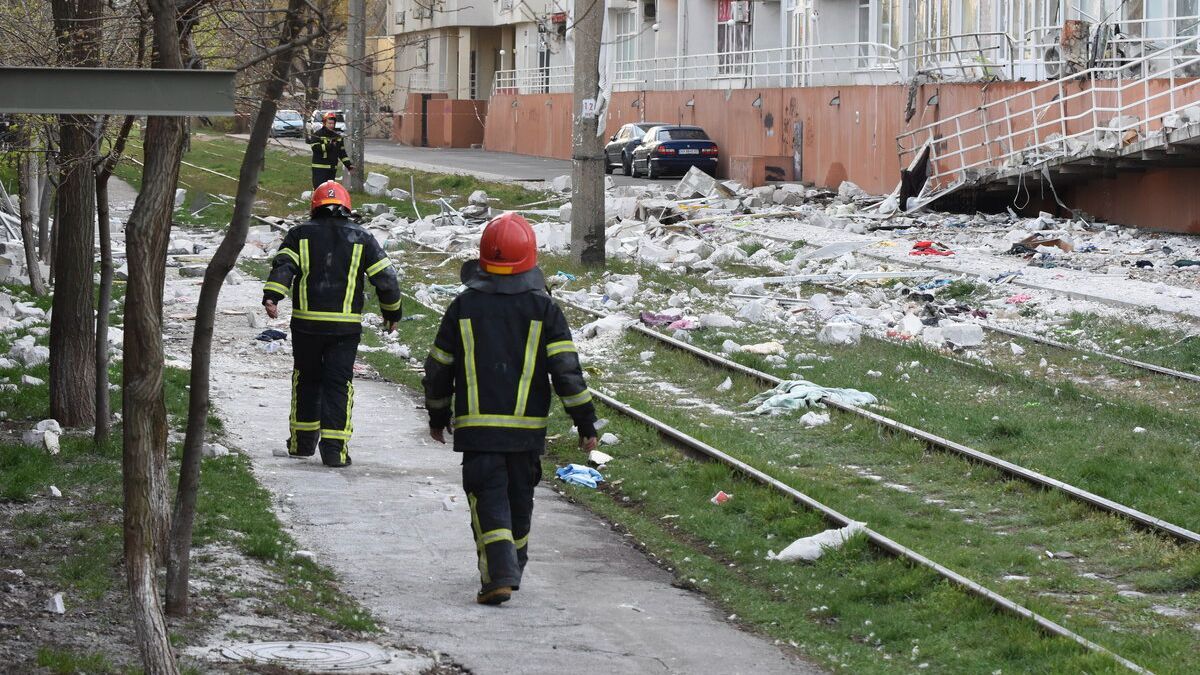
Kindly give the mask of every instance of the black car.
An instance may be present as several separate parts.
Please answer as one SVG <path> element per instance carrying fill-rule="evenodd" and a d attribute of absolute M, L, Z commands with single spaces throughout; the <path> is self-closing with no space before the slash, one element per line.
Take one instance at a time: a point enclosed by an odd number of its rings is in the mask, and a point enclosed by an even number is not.
<path fill-rule="evenodd" d="M 616 166 L 621 166 L 625 175 L 631 175 L 631 162 L 634 149 L 638 146 L 649 129 L 656 126 L 664 126 L 660 123 L 642 122 L 623 125 L 616 134 L 612 136 L 605 147 L 606 173 L 611 173 Z"/>
<path fill-rule="evenodd" d="M 633 176 L 645 175 L 652 179 L 669 172 L 685 173 L 694 165 L 712 176 L 716 172 L 719 148 L 700 127 L 676 125 L 651 126 L 633 153 L 631 167 Z"/>

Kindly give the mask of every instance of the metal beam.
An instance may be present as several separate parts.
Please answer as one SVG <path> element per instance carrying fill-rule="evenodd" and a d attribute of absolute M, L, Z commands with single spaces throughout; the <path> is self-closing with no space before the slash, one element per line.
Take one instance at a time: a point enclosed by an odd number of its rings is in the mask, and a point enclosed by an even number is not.
<path fill-rule="evenodd" d="M 234 113 L 235 71 L 219 70 L 181 70 L 0 67 L 0 113 L 79 114 L 122 114 L 168 116 L 229 116 Z"/>

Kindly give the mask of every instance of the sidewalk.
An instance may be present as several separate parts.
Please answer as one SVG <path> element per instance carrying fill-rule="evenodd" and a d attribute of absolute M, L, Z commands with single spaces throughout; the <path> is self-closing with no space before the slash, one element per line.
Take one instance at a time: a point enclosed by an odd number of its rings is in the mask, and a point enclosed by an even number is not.
<path fill-rule="evenodd" d="M 316 459 L 305 461 L 271 456 L 286 436 L 291 355 L 266 354 L 251 343 L 258 330 L 248 327 L 244 315 L 218 314 L 213 369 L 214 401 L 235 444 L 251 457 L 260 481 L 277 496 L 281 516 L 300 544 L 340 574 L 345 588 L 372 610 L 400 641 L 447 654 L 476 673 L 813 673 L 819 670 L 728 623 L 700 595 L 672 587 L 672 575 L 654 565 L 596 517 L 543 486 L 538 489 L 530 547 L 531 559 L 521 591 L 505 607 L 484 609 L 473 602 L 478 583 L 468 512 L 460 487 L 460 456 L 428 439 L 426 420 L 416 394 L 390 383 L 357 379 L 352 468 L 328 470 Z M 257 283 L 225 287 L 220 304 L 222 310 L 260 311 Z M 169 285 L 190 283 L 169 275 Z"/>

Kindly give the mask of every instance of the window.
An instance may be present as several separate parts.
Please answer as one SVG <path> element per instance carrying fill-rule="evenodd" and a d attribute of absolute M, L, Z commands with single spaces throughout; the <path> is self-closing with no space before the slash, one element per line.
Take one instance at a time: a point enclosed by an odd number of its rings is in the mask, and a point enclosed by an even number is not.
<path fill-rule="evenodd" d="M 657 137 L 659 141 L 682 140 L 709 140 L 706 134 L 702 129 L 696 128 L 678 128 L 674 129 L 665 129 L 659 131 Z"/>
<path fill-rule="evenodd" d="M 637 59 L 637 47 L 638 27 L 636 9 L 614 11 L 612 26 L 614 30 L 614 34 L 612 47 L 614 52 L 616 71 L 618 81 L 637 78 L 637 66 L 633 61 Z"/>
<path fill-rule="evenodd" d="M 751 56 L 748 52 L 753 49 L 751 25 L 753 4 L 748 0 L 718 0 L 717 29 L 718 75 L 750 75 Z"/>
<path fill-rule="evenodd" d="M 878 41 L 889 45 L 894 48 L 898 48 L 901 43 L 901 25 L 902 17 L 901 0 L 880 0 L 879 13 L 880 31 Z"/>
<path fill-rule="evenodd" d="M 1195 18 L 1200 12 L 1200 0 L 1176 0 L 1176 10 L 1175 15 L 1182 18 L 1176 22 L 1176 34 L 1180 37 L 1192 37 L 1198 34 L 1197 26 L 1200 19 Z"/>

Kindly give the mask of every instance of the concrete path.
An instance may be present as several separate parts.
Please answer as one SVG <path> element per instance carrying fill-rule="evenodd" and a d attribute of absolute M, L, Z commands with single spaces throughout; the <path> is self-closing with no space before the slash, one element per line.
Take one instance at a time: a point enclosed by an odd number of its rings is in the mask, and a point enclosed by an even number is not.
<path fill-rule="evenodd" d="M 236 445 L 250 455 L 261 482 L 280 499 L 280 512 L 301 546 L 316 552 L 318 560 L 338 570 L 348 591 L 361 599 L 402 641 L 450 655 L 476 673 L 807 673 L 819 671 L 764 640 L 736 629 L 699 595 L 671 587 L 672 576 L 654 565 L 590 513 L 543 487 L 539 487 L 530 546 L 531 560 L 522 588 L 513 601 L 499 608 L 481 608 L 473 602 L 478 583 L 468 512 L 460 486 L 460 456 L 428 439 L 424 414 L 414 393 L 389 383 L 359 379 L 356 383 L 354 466 L 346 470 L 326 470 L 318 460 L 302 461 L 272 456 L 286 435 L 291 355 L 267 354 L 251 342 L 258 329 L 249 327 L 244 315 L 219 314 L 214 362 L 214 400 Z M 260 311 L 258 286 L 250 282 L 226 288 L 221 300 L 222 310 Z M 171 279 L 170 285 L 190 285 L 190 280 Z"/>
<path fill-rule="evenodd" d="M 467 175 L 483 180 L 502 182 L 547 182 L 560 175 L 571 174 L 572 161 L 474 149 L 410 147 L 382 139 L 368 139 L 365 156 L 366 161 L 400 168 L 429 172 Z M 611 176 L 617 185 L 675 185 L 680 180 L 678 176 L 652 181 L 648 179 L 625 177 L 618 168 Z M 307 152 L 309 147 L 301 140 L 289 138 L 271 138 L 271 146 Z M 244 134 L 230 134 L 232 138 L 245 141 L 249 137 Z"/>

